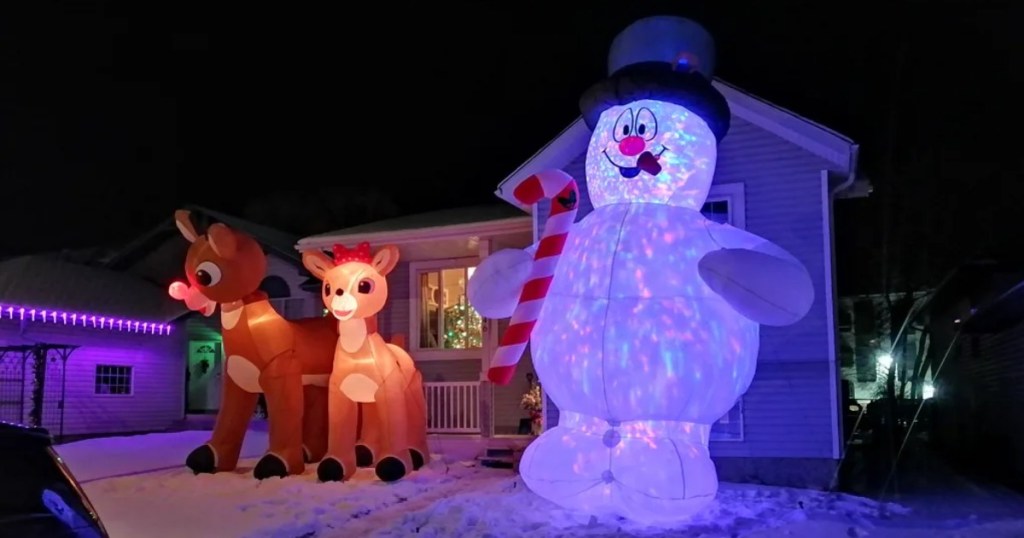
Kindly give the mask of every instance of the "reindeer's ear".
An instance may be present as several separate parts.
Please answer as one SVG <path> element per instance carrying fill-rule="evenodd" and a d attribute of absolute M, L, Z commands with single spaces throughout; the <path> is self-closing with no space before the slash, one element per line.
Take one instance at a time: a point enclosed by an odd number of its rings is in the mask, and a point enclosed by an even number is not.
<path fill-rule="evenodd" d="M 176 225 L 182 234 L 190 243 L 195 241 L 199 236 L 195 229 L 190 217 L 190 211 L 182 209 L 175 211 L 174 217 Z"/>
<path fill-rule="evenodd" d="M 229 258 L 233 257 L 237 249 L 237 240 L 233 231 L 228 227 L 221 223 L 215 223 L 208 228 L 207 233 L 207 237 L 211 247 L 217 255 L 223 258 Z"/>
<path fill-rule="evenodd" d="M 318 250 L 307 250 L 302 252 L 302 257 L 303 265 L 318 279 L 323 280 L 325 275 L 329 269 L 333 267 L 333 261 L 325 254 Z"/>
<path fill-rule="evenodd" d="M 399 251 L 397 247 L 393 245 L 388 245 L 381 248 L 375 255 L 373 259 L 372 264 L 377 271 L 384 277 L 391 272 L 397 264 L 399 259 Z"/>

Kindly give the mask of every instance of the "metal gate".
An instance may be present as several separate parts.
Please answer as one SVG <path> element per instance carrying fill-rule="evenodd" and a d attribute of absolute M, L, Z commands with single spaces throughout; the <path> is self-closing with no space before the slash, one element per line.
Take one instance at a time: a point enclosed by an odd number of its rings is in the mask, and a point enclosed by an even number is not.
<path fill-rule="evenodd" d="M 64 425 L 64 404 L 66 392 L 66 370 L 68 357 L 79 346 L 54 344 L 34 344 L 19 346 L 0 346 L 0 420 L 46 428 L 57 441 L 62 439 Z"/>

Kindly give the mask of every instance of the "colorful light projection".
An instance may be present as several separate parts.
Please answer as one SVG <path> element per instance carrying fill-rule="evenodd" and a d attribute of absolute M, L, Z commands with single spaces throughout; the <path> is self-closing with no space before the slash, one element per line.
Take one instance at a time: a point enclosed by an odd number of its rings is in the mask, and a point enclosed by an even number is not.
<path fill-rule="evenodd" d="M 709 83 L 710 36 L 697 24 L 671 16 L 639 20 L 623 32 L 612 46 L 611 78 L 583 98 L 584 117 L 594 120 L 586 164 L 587 184 L 594 210 L 571 228 L 532 335 L 532 361 L 545 390 L 560 410 L 559 423 L 528 446 L 519 469 L 530 490 L 558 504 L 592 514 L 621 516 L 645 523 L 678 523 L 707 506 L 716 496 L 718 480 L 708 449 L 710 425 L 727 413 L 748 387 L 756 369 L 760 324 L 784 325 L 798 321 L 808 312 L 814 296 L 809 274 L 797 260 L 760 236 L 707 220 L 699 211 L 709 192 L 716 166 L 717 144 L 728 128 L 728 105 Z M 476 270 L 482 281 L 499 272 L 514 273 L 521 256 L 504 255 L 490 265 L 486 259 Z M 507 303 L 499 299 L 477 308 L 481 311 L 504 311 Z M 503 291 L 478 295 L 485 300 L 508 297 Z"/>
<path fill-rule="evenodd" d="M 9 304 L 0 304 L 0 320 L 4 319 L 100 329 L 115 330 L 125 332 L 165 336 L 171 334 L 172 324 L 149 322 L 109 316 L 103 316 L 60 310 Z"/>

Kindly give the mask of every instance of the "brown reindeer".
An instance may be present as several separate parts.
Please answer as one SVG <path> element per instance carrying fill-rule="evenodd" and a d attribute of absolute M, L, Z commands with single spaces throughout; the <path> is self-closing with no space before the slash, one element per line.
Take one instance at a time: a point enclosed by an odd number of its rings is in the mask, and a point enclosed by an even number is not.
<path fill-rule="evenodd" d="M 357 440 L 369 451 L 366 459 L 375 462 L 376 475 L 383 481 L 398 480 L 423 464 L 429 454 L 426 438 L 426 411 L 421 376 L 408 353 L 398 346 L 385 342 L 371 321 L 384 306 L 388 296 L 387 276 L 398 262 L 398 247 L 386 246 L 371 256 L 369 243 L 363 243 L 350 251 L 342 246 L 335 246 L 333 260 L 318 250 L 303 252 L 303 262 L 308 270 L 323 281 L 322 296 L 325 305 L 338 321 L 338 336 L 333 368 L 328 386 L 329 437 L 327 454 L 316 470 L 321 481 L 348 480 L 355 472 L 357 463 L 365 463 L 361 454 L 357 455 Z M 361 411 L 363 419 L 361 432 L 356 423 Z"/>
<path fill-rule="evenodd" d="M 225 362 L 221 403 L 211 439 L 188 455 L 185 464 L 197 474 L 235 470 L 243 439 L 260 393 L 265 394 L 269 424 L 269 450 L 259 461 L 252 472 L 257 479 L 303 473 L 305 462 L 319 461 L 327 450 L 327 383 L 332 367 L 337 334 L 334 320 L 326 317 L 292 321 L 285 320 L 271 306 L 265 293 L 257 290 L 266 273 L 267 259 L 259 244 L 251 237 L 219 223 L 210 226 L 204 236 L 196 232 L 187 210 L 175 212 L 176 225 L 190 243 L 184 266 L 189 284 L 177 282 L 171 285 L 170 295 L 185 302 L 190 309 L 211 315 L 220 303 Z"/>

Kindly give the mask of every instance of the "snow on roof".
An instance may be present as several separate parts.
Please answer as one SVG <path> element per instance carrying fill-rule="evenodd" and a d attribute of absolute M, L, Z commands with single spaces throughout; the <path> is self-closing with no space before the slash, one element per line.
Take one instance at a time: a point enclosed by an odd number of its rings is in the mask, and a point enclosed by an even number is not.
<path fill-rule="evenodd" d="M 375 234 L 475 224 L 517 218 L 530 218 L 520 210 L 507 204 L 491 204 L 485 205 L 445 209 L 382 220 L 307 237 L 300 240 L 300 245 L 318 241 L 328 238 Z"/>
<path fill-rule="evenodd" d="M 171 299 L 164 289 L 129 274 L 69 262 L 50 256 L 37 255 L 17 257 L 0 262 L 0 303 L 113 315 L 157 322 L 171 321 L 187 312 L 183 305 Z"/>

